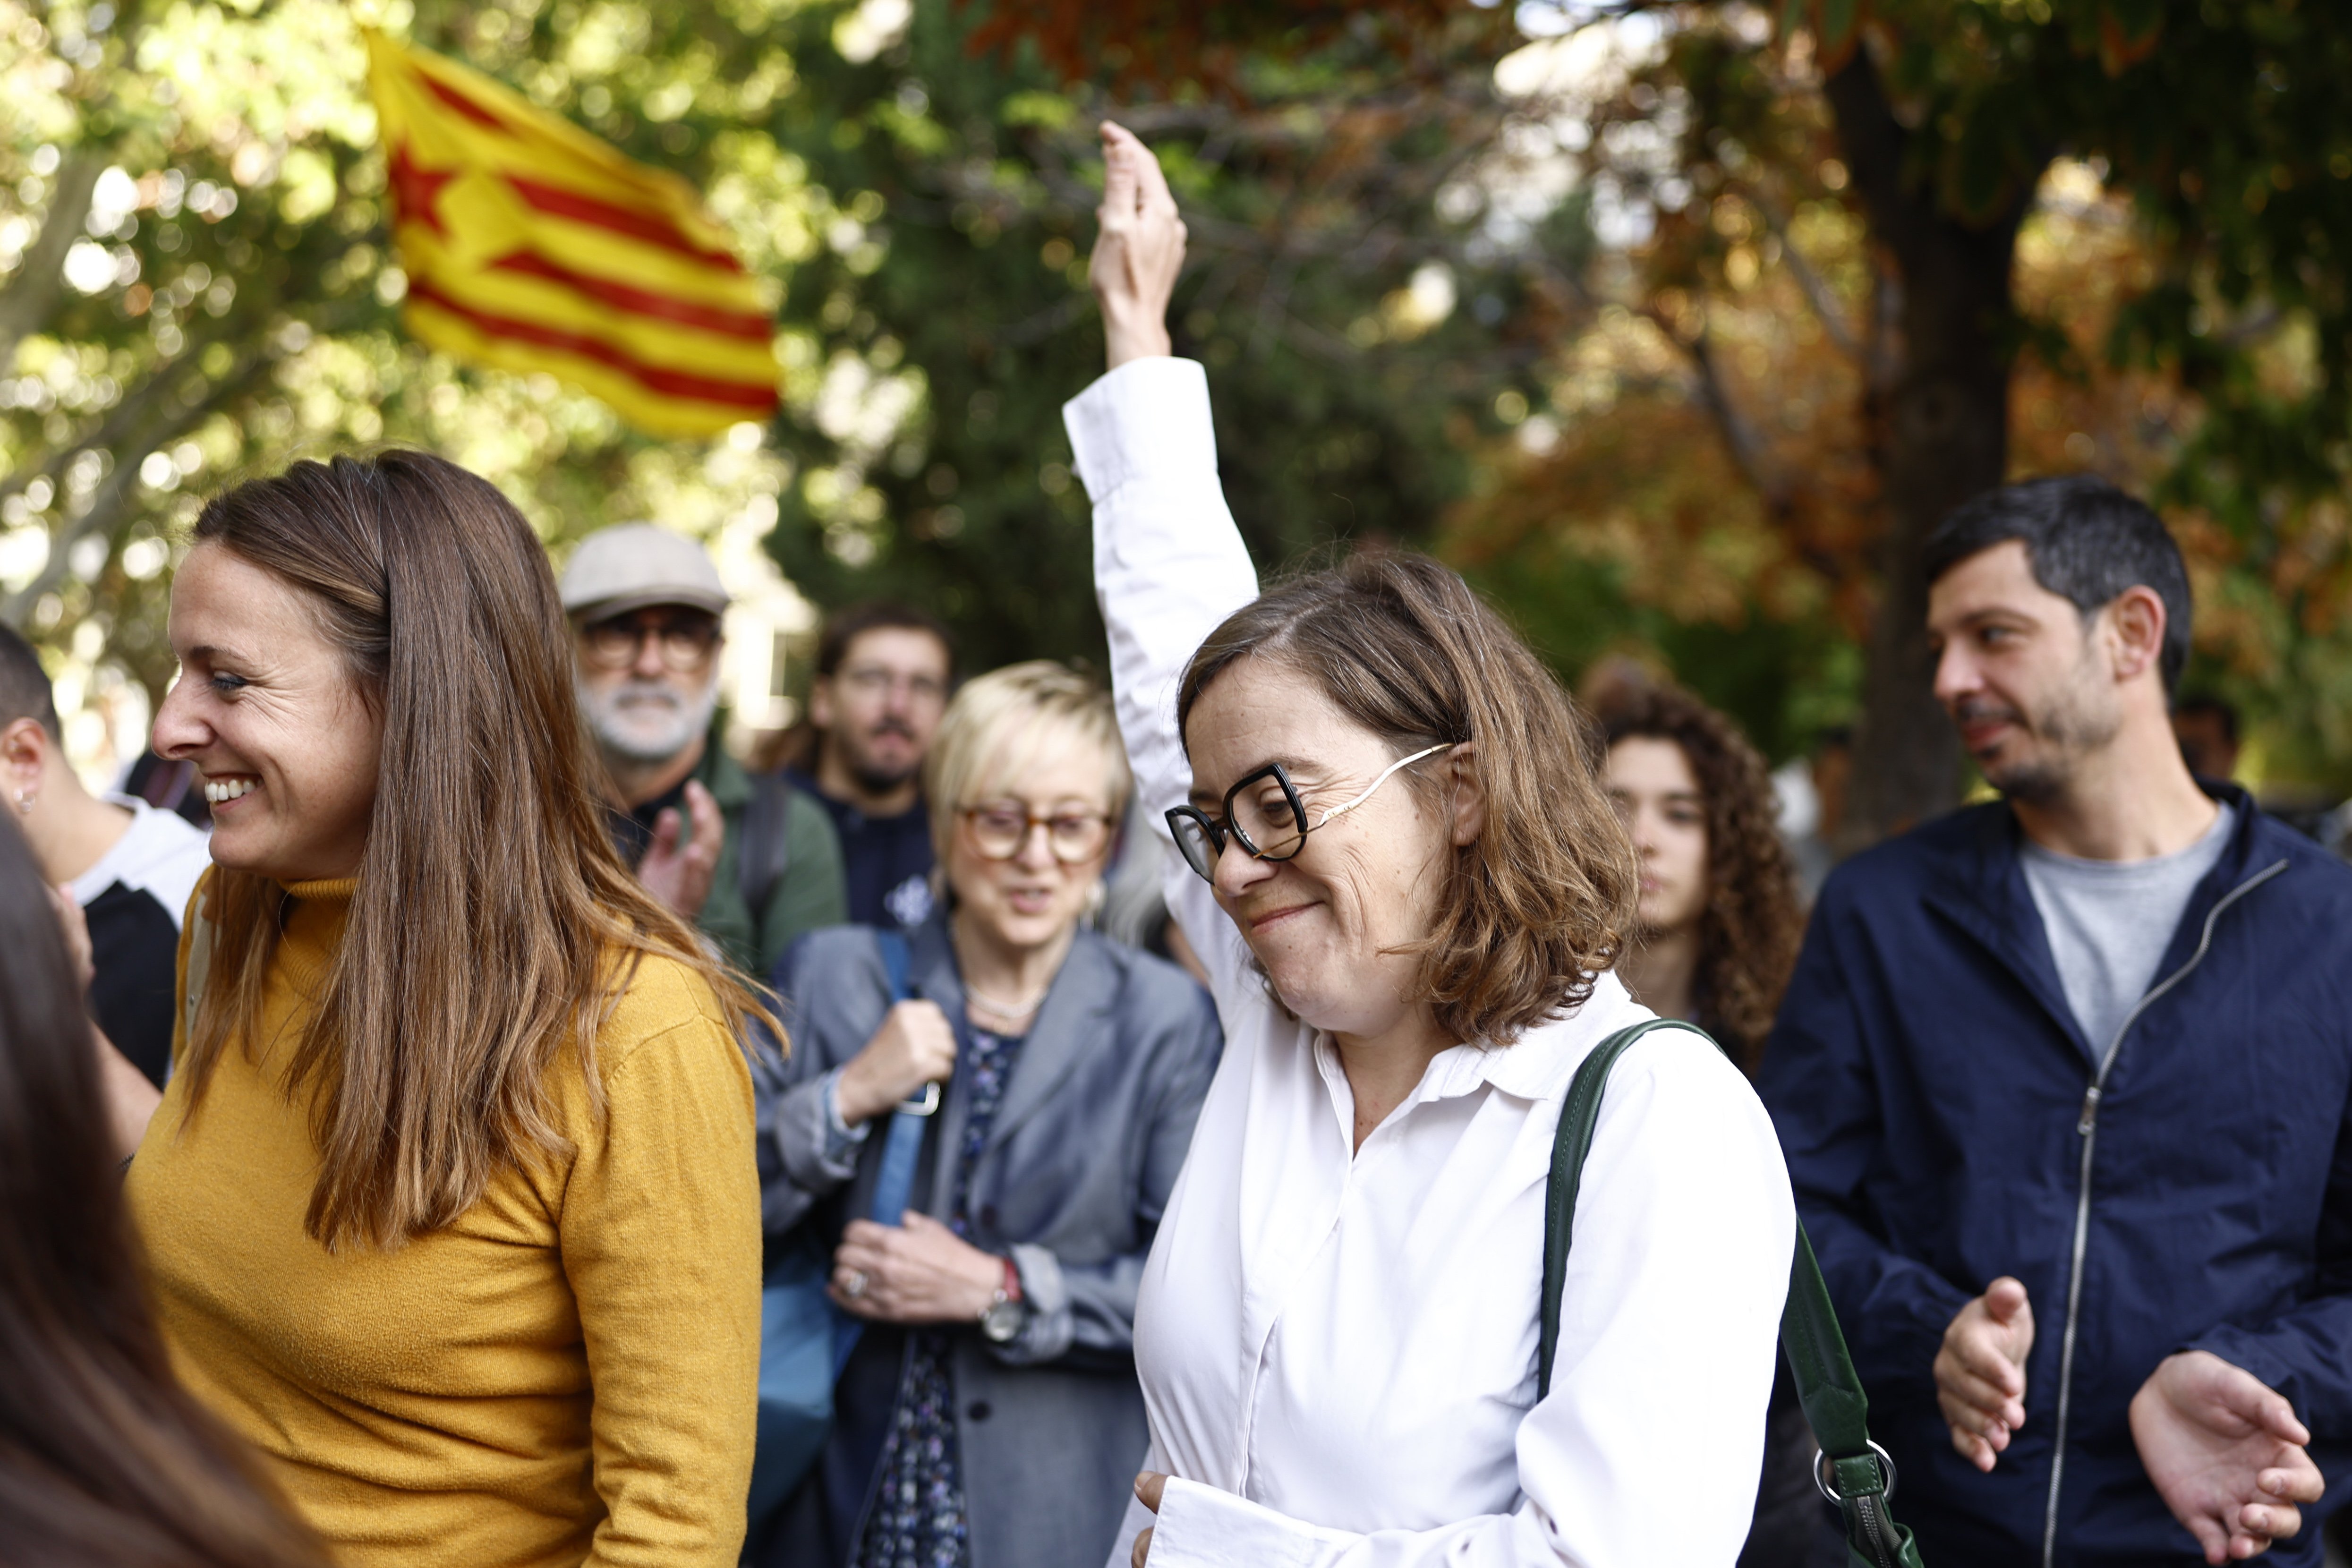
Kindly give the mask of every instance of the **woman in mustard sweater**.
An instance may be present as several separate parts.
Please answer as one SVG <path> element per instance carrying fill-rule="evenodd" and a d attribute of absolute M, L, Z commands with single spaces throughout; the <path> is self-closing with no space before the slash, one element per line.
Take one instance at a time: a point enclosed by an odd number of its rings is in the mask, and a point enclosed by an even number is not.
<path fill-rule="evenodd" d="M 490 484 L 437 458 L 402 452 L 301 464 L 212 500 L 173 583 L 170 631 L 184 670 L 155 723 L 157 751 L 195 763 L 213 805 L 215 868 L 199 887 L 182 947 L 184 1012 L 172 1079 L 129 1171 L 127 1194 L 151 1258 L 159 1321 L 187 1386 L 268 1458 L 278 1482 L 345 1567 L 552 1568 L 579 1563 L 721 1568 L 736 1562 L 753 1437 L 761 1245 L 749 1076 L 735 1041 L 755 1000 L 628 876 L 606 839 L 572 690 L 573 655 L 549 567 L 530 528 Z"/>

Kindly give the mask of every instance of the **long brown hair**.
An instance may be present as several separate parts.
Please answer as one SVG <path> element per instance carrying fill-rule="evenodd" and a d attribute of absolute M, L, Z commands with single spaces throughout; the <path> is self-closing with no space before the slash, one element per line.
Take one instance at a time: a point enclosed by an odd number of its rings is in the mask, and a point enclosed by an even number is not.
<path fill-rule="evenodd" d="M 1752 1074 L 1798 955 L 1804 925 L 1792 864 L 1777 827 L 1777 802 L 1765 762 L 1729 719 L 1685 690 L 1663 685 L 1638 690 L 1610 714 L 1605 731 L 1608 745 L 1639 736 L 1675 743 L 1686 759 L 1704 802 L 1708 847 L 1708 894 L 1700 922 L 1695 994 L 1702 1023 Z"/>
<path fill-rule="evenodd" d="M 0 818 L 0 1561 L 53 1568 L 324 1568 L 325 1554 L 287 1514 L 242 1448 L 175 1382 L 144 1296 L 85 1014 L 62 938 L 29 849 L 14 824 Z"/>
<path fill-rule="evenodd" d="M 1629 838 L 1597 783 L 1595 759 L 1568 694 L 1528 648 L 1457 574 L 1425 555 L 1372 551 L 1277 585 L 1226 619 L 1194 653 L 1179 687 L 1179 731 L 1209 683 L 1242 658 L 1262 658 L 1308 675 L 1344 713 L 1403 752 L 1443 742 L 1475 745 L 1469 761 L 1485 791 L 1486 823 L 1476 841 L 1455 849 L 1452 877 L 1433 931 L 1418 944 L 1423 957 L 1411 1000 L 1430 1002 L 1435 1023 L 1455 1040 L 1507 1046 L 1527 1029 L 1581 1005 L 1599 973 L 1613 965 L 1632 927 L 1639 881 Z M 1423 773 L 1410 787 L 1435 789 Z"/>
<path fill-rule="evenodd" d="M 430 454 L 394 450 L 368 458 L 303 462 L 214 498 L 195 521 L 194 541 L 227 549 L 309 595 L 383 734 L 376 797 L 348 927 L 289 1076 L 289 1092 L 308 1091 L 320 1163 L 305 1228 L 324 1244 L 392 1246 L 449 1224 L 473 1204 L 494 1174 L 538 1154 L 561 1152 L 549 1068 L 569 1045 L 601 1110 L 593 1038 L 642 956 L 684 963 L 710 986 L 739 1039 L 751 1016 L 772 1024 L 758 998 L 630 875 L 607 837 L 597 768 L 575 702 L 573 651 L 546 555 L 523 518 L 493 485 Z M 287 894 L 263 876 L 216 870 L 207 907 L 218 936 L 185 1058 L 192 1115 L 223 1049 L 257 1022 Z"/>

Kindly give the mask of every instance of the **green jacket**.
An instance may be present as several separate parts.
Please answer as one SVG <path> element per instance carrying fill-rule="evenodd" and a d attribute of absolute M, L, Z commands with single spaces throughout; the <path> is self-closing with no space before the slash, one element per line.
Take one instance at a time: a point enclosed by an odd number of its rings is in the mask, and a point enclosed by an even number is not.
<path fill-rule="evenodd" d="M 714 731 L 693 777 L 710 792 L 723 816 L 724 837 L 711 891 L 696 923 L 740 971 L 763 982 L 787 947 L 806 931 L 847 921 L 845 874 L 837 837 L 824 808 L 797 790 L 791 792 L 784 816 L 787 864 L 758 912 L 746 904 L 740 864 L 746 816 L 755 791 L 752 779 L 719 742 Z"/>

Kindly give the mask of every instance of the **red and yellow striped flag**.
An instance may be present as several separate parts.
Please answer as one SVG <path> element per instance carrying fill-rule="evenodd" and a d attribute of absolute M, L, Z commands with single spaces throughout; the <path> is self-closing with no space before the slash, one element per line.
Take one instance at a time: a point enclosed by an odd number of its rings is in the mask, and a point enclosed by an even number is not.
<path fill-rule="evenodd" d="M 599 139 L 472 69 L 367 30 L 372 81 L 395 210 L 395 237 L 409 280 L 404 321 L 417 339 L 464 360 L 520 373 L 549 373 L 601 398 L 633 424 L 654 434 L 697 437 L 772 416 L 777 402 L 772 315 L 759 281 L 746 273 L 692 186 L 670 174 L 635 163 Z"/>

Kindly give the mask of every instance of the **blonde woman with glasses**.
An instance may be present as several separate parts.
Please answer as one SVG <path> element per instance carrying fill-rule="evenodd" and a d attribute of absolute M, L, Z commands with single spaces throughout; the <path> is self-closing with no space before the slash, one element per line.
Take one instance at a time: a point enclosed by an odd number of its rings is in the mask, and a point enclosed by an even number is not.
<path fill-rule="evenodd" d="M 961 688 L 944 716 L 924 775 L 943 896 L 930 921 L 905 938 L 856 926 L 815 933 L 789 953 L 776 976 L 795 1047 L 784 1091 L 764 1110 L 761 1154 L 770 1234 L 809 1225 L 833 1250 L 832 1297 L 860 1328 L 835 1392 L 835 1426 L 822 1459 L 759 1560 L 881 1568 L 1097 1568 L 1111 1548 L 1147 1428 L 1131 1355 L 1135 1290 L 1221 1047 L 1213 1004 L 1179 969 L 1085 930 L 1131 787 L 1109 696 L 1063 666 L 1036 660 L 981 676 Z"/>

